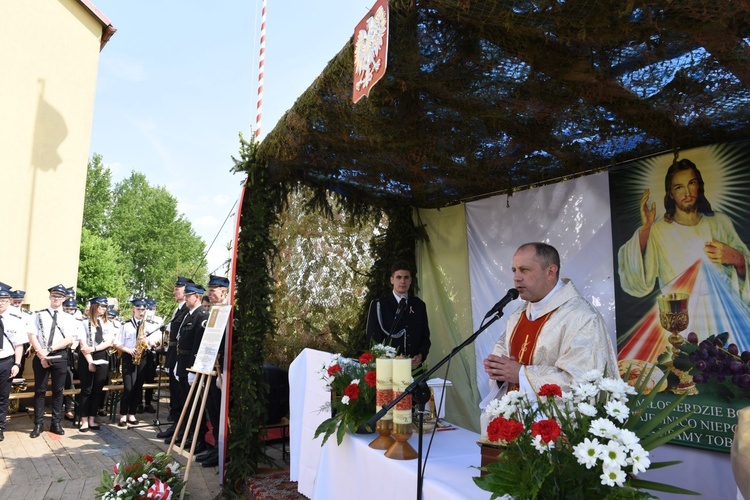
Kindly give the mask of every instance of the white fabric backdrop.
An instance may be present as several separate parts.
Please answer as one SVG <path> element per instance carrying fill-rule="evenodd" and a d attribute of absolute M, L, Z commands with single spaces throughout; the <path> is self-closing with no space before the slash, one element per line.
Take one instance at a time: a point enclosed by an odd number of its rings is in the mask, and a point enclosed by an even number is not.
<path fill-rule="evenodd" d="M 510 199 L 503 195 L 468 203 L 466 208 L 472 312 L 475 332 L 479 327 L 486 314 L 513 286 L 512 271 L 512 257 L 519 245 L 528 242 L 539 241 L 551 244 L 559 251 L 561 259 L 561 277 L 571 278 L 579 290 L 603 315 L 615 346 L 614 286 L 608 178 L 607 173 L 600 173 L 568 181 L 516 193 Z M 478 388 L 483 399 L 488 394 L 488 380 L 482 364 L 505 327 L 505 316 L 479 336 L 475 343 Z M 506 316 L 523 303 L 519 299 L 506 306 Z"/>

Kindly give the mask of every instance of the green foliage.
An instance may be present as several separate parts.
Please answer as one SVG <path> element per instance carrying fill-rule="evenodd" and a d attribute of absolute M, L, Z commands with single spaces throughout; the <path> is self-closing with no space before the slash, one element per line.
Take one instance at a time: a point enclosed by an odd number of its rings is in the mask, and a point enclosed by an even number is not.
<path fill-rule="evenodd" d="M 232 401 L 230 415 L 231 424 L 228 449 L 229 462 L 226 472 L 225 489 L 228 494 L 241 493 L 244 488 L 244 481 L 255 473 L 260 462 L 269 462 L 260 440 L 261 426 L 265 424 L 267 416 L 268 387 L 262 381 L 266 337 L 274 330 L 271 297 L 273 292 L 272 259 L 276 251 L 271 235 L 272 227 L 276 224 L 282 201 L 287 195 L 281 187 L 268 184 L 266 167 L 254 161 L 257 144 L 245 141 L 240 137 L 240 160 L 235 159 L 235 169 L 248 172 L 241 214 L 241 235 L 237 252 L 236 285 L 236 302 L 231 369 L 230 397 Z"/>
<path fill-rule="evenodd" d="M 105 295 L 118 298 L 121 304 L 128 299 L 129 290 L 126 285 L 131 279 L 130 272 L 131 270 L 123 253 L 113 240 L 104 238 L 92 232 L 87 227 L 82 228 L 78 276 L 78 282 L 77 293 L 84 301 L 98 295 Z"/>
<path fill-rule="evenodd" d="M 98 154 L 94 154 L 88 164 L 86 183 L 83 218 L 83 228 L 98 236 L 103 236 L 105 231 L 107 218 L 111 209 L 112 198 L 111 187 L 111 171 L 103 164 L 102 156 Z"/>
<path fill-rule="evenodd" d="M 133 277 L 128 285 L 134 294 L 144 296 L 158 295 L 160 291 L 170 293 L 175 276 L 179 273 L 184 273 L 199 283 L 205 283 L 206 270 L 199 267 L 205 250 L 205 244 L 194 232 L 190 223 L 185 217 L 177 212 L 177 200 L 162 187 L 151 187 L 143 173 L 132 172 L 130 177 L 115 185 L 113 205 L 107 234 L 120 245 L 132 266 Z M 170 284 L 167 290 L 163 289 L 165 282 Z"/>
<path fill-rule="evenodd" d="M 161 452 L 153 455 L 147 454 L 140 455 L 136 454 L 125 455 L 115 468 L 114 475 L 110 475 L 107 470 L 103 470 L 99 485 L 96 489 L 97 493 L 96 498 L 104 500 L 115 499 L 124 500 L 138 498 L 145 498 L 139 491 L 148 490 L 155 482 L 156 477 L 171 490 L 171 498 L 178 498 L 186 485 L 180 474 L 180 465 L 171 455 Z"/>

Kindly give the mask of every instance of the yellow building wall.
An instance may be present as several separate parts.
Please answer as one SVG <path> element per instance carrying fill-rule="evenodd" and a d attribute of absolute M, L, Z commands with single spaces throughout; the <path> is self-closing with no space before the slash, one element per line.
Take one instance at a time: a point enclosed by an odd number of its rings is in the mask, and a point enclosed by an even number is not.
<path fill-rule="evenodd" d="M 25 0 L 21 2 L 0 1 L 0 111 L 0 201 L 4 215 L 2 225 L 2 252 L 0 256 L 0 281 L 27 291 L 26 300 L 33 310 L 49 306 L 47 288 L 60 283 L 68 287 L 76 285 L 85 186 L 93 113 L 102 24 L 76 0 Z"/>

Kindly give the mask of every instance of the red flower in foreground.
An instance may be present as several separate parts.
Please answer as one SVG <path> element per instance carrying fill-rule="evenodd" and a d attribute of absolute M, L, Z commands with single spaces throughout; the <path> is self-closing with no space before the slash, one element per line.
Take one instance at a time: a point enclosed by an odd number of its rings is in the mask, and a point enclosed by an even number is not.
<path fill-rule="evenodd" d="M 555 419 L 545 419 L 533 423 L 531 429 L 532 437 L 541 436 L 541 441 L 546 444 L 554 441 L 561 435 L 561 430 L 559 425 Z"/>
<path fill-rule="evenodd" d="M 359 363 L 363 364 L 367 364 L 373 361 L 374 359 L 374 355 L 370 353 L 363 353 L 359 358 Z"/>
<path fill-rule="evenodd" d="M 341 366 L 337 364 L 330 366 L 327 371 L 329 376 L 331 376 L 337 373 L 341 372 Z"/>
<path fill-rule="evenodd" d="M 542 385 L 539 391 L 539 396 L 553 396 L 562 397 L 562 392 L 560 387 L 556 384 L 546 384 Z"/>
<path fill-rule="evenodd" d="M 514 440 L 523 432 L 524 428 L 522 423 L 499 416 L 492 420 L 488 426 L 488 438 L 492 441 L 497 441 L 502 440 L 507 442 L 511 442 Z"/>
<path fill-rule="evenodd" d="M 122 487 L 118 484 L 116 484 L 113 489 L 116 491 L 119 491 L 121 488 Z"/>
<path fill-rule="evenodd" d="M 375 387 L 376 383 L 376 371 L 372 370 L 370 372 L 369 370 L 365 376 L 365 380 L 367 384 L 371 387 Z"/>
<path fill-rule="evenodd" d="M 153 462 L 153 458 L 149 454 L 145 454 L 143 458 L 148 462 L 150 463 Z"/>
<path fill-rule="evenodd" d="M 344 394 L 349 397 L 350 401 L 356 400 L 358 398 L 360 390 L 359 386 L 356 384 L 350 384 L 344 389 Z"/>

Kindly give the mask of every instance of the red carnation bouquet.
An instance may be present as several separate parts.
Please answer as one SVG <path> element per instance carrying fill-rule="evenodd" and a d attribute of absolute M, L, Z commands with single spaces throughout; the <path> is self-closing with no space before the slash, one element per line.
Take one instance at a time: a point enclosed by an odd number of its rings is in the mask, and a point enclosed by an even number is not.
<path fill-rule="evenodd" d="M 558 385 L 548 384 L 540 387 L 537 394 L 528 395 L 520 391 L 511 391 L 486 406 L 484 422 L 488 422 L 481 442 L 502 448 L 499 460 L 482 468 L 485 474 L 473 480 L 479 487 L 493 493 L 493 498 L 505 495 L 518 499 L 603 498 L 653 498 L 642 489 L 687 494 L 693 493 L 673 486 L 641 480 L 637 475 L 652 467 L 670 465 L 671 463 L 656 464 L 651 462 L 650 451 L 688 429 L 684 424 L 688 415 L 676 419 L 669 416 L 675 405 L 680 404 L 680 397 L 651 420 L 644 422 L 639 418 L 644 408 L 650 404 L 653 395 L 644 395 L 647 377 L 641 377 L 634 388 L 621 379 L 604 378 L 600 372 L 593 371 L 582 375 L 571 385 L 570 393 L 564 393 Z"/>
<path fill-rule="evenodd" d="M 323 434 L 323 445 L 335 431 L 338 444 L 341 444 L 347 427 L 351 432 L 371 432 L 374 430 L 367 428 L 366 423 L 375 413 L 376 380 L 375 363 L 376 357 L 395 357 L 395 349 L 380 345 L 376 345 L 368 352 L 363 353 L 358 359 L 349 359 L 337 354 L 333 355 L 330 361 L 318 372 L 326 384 L 327 390 L 331 392 L 331 401 L 320 410 L 326 411 L 330 410 L 332 416 L 321 423 L 316 430 L 315 437 Z"/>
<path fill-rule="evenodd" d="M 114 466 L 112 475 L 106 469 L 102 474 L 100 486 L 96 488 L 97 498 L 105 500 L 110 499 L 144 499 L 172 500 L 180 496 L 185 484 L 180 474 L 180 465 L 172 456 L 162 452 L 154 455 L 147 454 L 125 456 L 122 461 Z"/>

